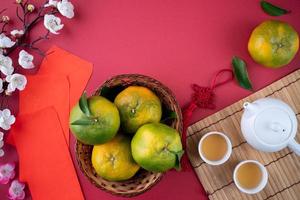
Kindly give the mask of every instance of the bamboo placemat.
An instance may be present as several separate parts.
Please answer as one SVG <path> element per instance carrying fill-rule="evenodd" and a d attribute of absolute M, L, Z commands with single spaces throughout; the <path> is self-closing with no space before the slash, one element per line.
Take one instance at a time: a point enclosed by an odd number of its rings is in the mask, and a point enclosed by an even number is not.
<path fill-rule="evenodd" d="M 273 97 L 278 98 L 288 103 L 296 113 L 300 123 L 300 70 L 298 70 L 277 81 L 263 89 L 232 105 L 194 124 L 188 128 L 187 145 L 187 153 L 194 169 L 198 177 L 211 200 L 235 200 L 246 199 L 269 200 L 300 200 L 300 158 L 293 153 L 287 148 L 275 153 L 265 153 L 254 149 L 245 142 L 240 130 L 240 121 L 243 111 L 242 103 L 246 101 L 253 101 L 260 98 L 267 97 Z M 233 182 L 232 176 L 234 168 L 239 162 L 246 159 L 252 159 L 257 160 L 265 165 L 269 174 L 269 180 L 267 185 L 264 190 L 254 195 L 248 195 L 241 192 L 237 189 Z M 230 137 L 233 148 L 232 154 L 229 160 L 225 164 L 218 166 L 211 166 L 203 162 L 199 156 L 197 146 L 202 135 L 211 131 L 220 131 L 225 133 Z M 300 126 L 298 126 L 297 140 L 300 141 Z"/>

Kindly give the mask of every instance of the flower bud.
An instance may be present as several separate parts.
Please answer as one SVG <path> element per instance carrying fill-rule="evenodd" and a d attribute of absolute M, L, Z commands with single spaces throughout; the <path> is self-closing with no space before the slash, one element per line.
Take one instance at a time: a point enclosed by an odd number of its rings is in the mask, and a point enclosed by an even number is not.
<path fill-rule="evenodd" d="M 2 22 L 7 23 L 11 20 L 10 19 L 8 16 L 2 16 L 2 20 L 1 18 Z"/>
<path fill-rule="evenodd" d="M 29 12 L 33 12 L 35 8 L 36 7 L 32 4 L 28 4 L 27 9 Z"/>
<path fill-rule="evenodd" d="M 21 4 L 22 2 L 22 0 L 16 0 L 17 5 L 18 4 Z"/>
<path fill-rule="evenodd" d="M 11 96 L 12 94 L 12 92 L 7 92 L 9 91 L 5 90 L 5 95 L 7 96 Z"/>

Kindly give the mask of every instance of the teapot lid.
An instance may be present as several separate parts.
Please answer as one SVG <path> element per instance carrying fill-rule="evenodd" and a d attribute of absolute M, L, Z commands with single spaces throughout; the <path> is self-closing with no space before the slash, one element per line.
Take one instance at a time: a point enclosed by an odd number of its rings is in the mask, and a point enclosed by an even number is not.
<path fill-rule="evenodd" d="M 264 109 L 260 112 L 258 114 L 255 119 L 254 126 L 254 132 L 257 137 L 262 141 L 267 144 L 271 145 L 275 145 L 286 142 L 292 135 L 294 131 L 295 127 L 292 126 L 294 126 L 293 121 L 291 114 L 288 110 L 283 109 L 280 107 L 269 107 L 265 109 Z"/>

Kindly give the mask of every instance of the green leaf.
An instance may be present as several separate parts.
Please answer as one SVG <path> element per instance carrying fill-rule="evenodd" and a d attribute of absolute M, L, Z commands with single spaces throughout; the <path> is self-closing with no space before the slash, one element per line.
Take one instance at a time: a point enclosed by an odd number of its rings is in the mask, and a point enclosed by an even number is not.
<path fill-rule="evenodd" d="M 183 157 L 184 151 L 185 150 L 182 150 L 178 152 L 172 152 L 175 154 L 176 158 L 176 160 L 174 168 L 178 171 L 182 170 L 181 169 L 181 165 L 180 162 L 182 155 Z"/>
<path fill-rule="evenodd" d="M 91 116 L 91 114 L 88 103 L 87 98 L 86 92 L 84 92 L 81 97 L 79 101 L 79 106 L 82 112 L 87 116 Z"/>
<path fill-rule="evenodd" d="M 274 5 L 266 1 L 262 0 L 260 3 L 261 7 L 265 13 L 269 14 L 267 15 L 276 16 L 280 16 L 291 12 L 289 11 Z"/>
<path fill-rule="evenodd" d="M 73 125 L 87 125 L 85 126 L 90 125 L 91 125 L 95 124 L 95 121 L 93 119 L 87 118 L 85 119 L 80 119 L 75 121 L 70 124 Z"/>
<path fill-rule="evenodd" d="M 248 90 L 252 90 L 252 85 L 250 80 L 249 79 L 246 64 L 241 58 L 234 56 L 232 60 L 233 71 L 236 79 L 237 80 L 239 85 L 244 88 Z"/>
<path fill-rule="evenodd" d="M 114 87 L 103 87 L 101 90 L 100 95 L 108 99 L 113 102 L 115 98 L 124 88 L 123 86 L 116 86 Z"/>
<path fill-rule="evenodd" d="M 176 112 L 172 111 L 171 110 L 168 114 L 168 118 L 171 119 L 177 119 L 177 115 Z"/>
<path fill-rule="evenodd" d="M 177 119 L 177 115 L 176 112 L 175 112 L 171 110 L 168 110 L 164 111 L 161 121 L 163 123 L 167 122 L 168 121 L 173 119 Z"/>

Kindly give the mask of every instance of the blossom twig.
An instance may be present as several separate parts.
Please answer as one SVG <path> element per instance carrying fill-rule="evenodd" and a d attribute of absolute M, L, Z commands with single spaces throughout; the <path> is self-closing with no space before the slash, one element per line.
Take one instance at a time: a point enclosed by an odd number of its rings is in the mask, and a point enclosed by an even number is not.
<path fill-rule="evenodd" d="M 26 11 L 27 0 L 26 2 L 22 3 L 20 3 L 20 5 L 23 11 L 23 18 L 20 16 L 18 17 L 21 22 L 23 22 L 24 32 L 24 34 L 18 39 L 13 47 L 7 50 L 8 51 L 3 54 L 6 56 L 10 55 L 14 50 L 20 46 L 24 46 L 22 44 L 32 28 L 41 20 L 43 19 L 45 14 L 43 12 L 45 8 L 45 6 L 48 1 L 47 1 L 40 7 L 36 17 L 30 22 L 28 23 L 26 23 L 26 15 L 30 12 Z M 54 14 L 58 13 L 58 11 L 54 9 L 48 14 Z M 18 15 L 20 14 L 17 11 Z M 36 50 L 35 48 L 34 50 Z"/>
<path fill-rule="evenodd" d="M 48 40 L 49 38 L 50 31 L 48 29 L 46 33 L 44 36 L 41 36 L 32 42 L 31 41 L 30 47 L 32 47 L 38 42 L 42 40 Z"/>
<path fill-rule="evenodd" d="M 5 27 L 6 27 L 8 23 L 3 23 L 1 30 L 1 33 L 4 33 L 5 31 Z"/>
<path fill-rule="evenodd" d="M 21 22 L 24 22 L 22 18 L 20 16 L 19 11 L 19 7 L 16 7 L 16 15 Z"/>
<path fill-rule="evenodd" d="M 37 45 L 40 41 L 49 39 L 50 34 L 59 34 L 59 31 L 65 26 L 62 23 L 61 18 L 55 15 L 58 13 L 62 16 L 70 19 L 74 17 L 74 5 L 68 0 L 48 0 L 38 8 L 36 9 L 34 5 L 30 3 L 30 0 L 16 0 L 16 11 L 17 20 L 21 22 L 22 26 L 20 29 L 7 30 L 10 20 L 9 16 L 1 16 L 7 9 L 0 10 L 0 90 L 0 128 L 4 130 L 9 130 L 15 121 L 15 117 L 7 107 L 9 107 L 9 96 L 16 91 L 21 91 L 25 89 L 27 83 L 27 79 L 25 75 L 19 73 L 20 68 L 31 69 L 35 67 L 34 60 L 34 56 L 27 52 L 27 48 L 38 53 L 40 56 L 47 56 Z M 23 185 L 16 182 L 10 187 L 10 198 L 20 200 L 24 198 Z M 34 27 L 36 27 L 42 20 L 47 31 L 44 35 L 40 36 L 33 40 L 30 39 L 30 34 Z M 4 143 L 1 139 L 3 135 L 0 130 L 0 158 L 4 153 L 2 147 Z M 13 60 L 10 54 L 17 50 L 18 54 L 17 65 Z M 19 196 L 16 194 L 22 194 Z"/>
<path fill-rule="evenodd" d="M 0 15 L 8 9 L 5 9 L 7 8 L 3 9 L 0 11 Z"/>

